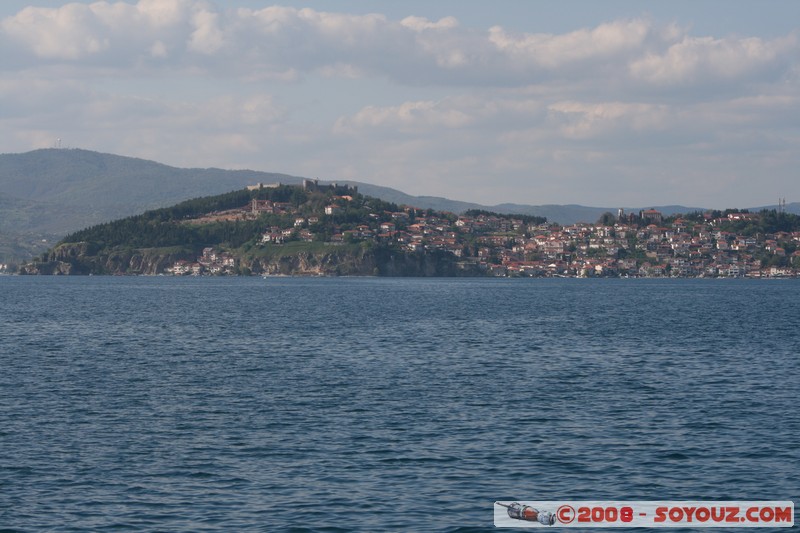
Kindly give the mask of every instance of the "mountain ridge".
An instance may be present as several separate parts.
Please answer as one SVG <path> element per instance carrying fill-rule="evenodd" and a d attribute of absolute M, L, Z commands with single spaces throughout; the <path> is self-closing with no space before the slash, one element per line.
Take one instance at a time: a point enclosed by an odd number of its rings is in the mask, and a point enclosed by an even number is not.
<path fill-rule="evenodd" d="M 268 183 L 300 184 L 304 178 L 287 174 L 250 170 L 229 170 L 217 168 L 180 168 L 145 159 L 78 149 L 47 148 L 21 153 L 0 154 L 0 262 L 24 260 L 47 248 L 47 243 L 72 231 L 200 196 L 220 194 L 259 182 Z M 596 221 L 605 211 L 616 213 L 617 208 L 591 207 L 574 204 L 529 205 L 509 203 L 486 205 L 432 196 L 413 196 L 396 189 L 350 180 L 325 180 L 357 186 L 361 193 L 394 203 L 409 205 L 419 208 L 460 213 L 470 209 L 481 209 L 507 214 L 513 213 L 548 217 L 549 221 L 565 224 Z M 652 205 L 666 215 L 704 209 L 693 207 Z M 800 202 L 788 205 L 787 211 L 800 213 Z M 626 211 L 638 211 L 639 207 L 625 207 Z"/>

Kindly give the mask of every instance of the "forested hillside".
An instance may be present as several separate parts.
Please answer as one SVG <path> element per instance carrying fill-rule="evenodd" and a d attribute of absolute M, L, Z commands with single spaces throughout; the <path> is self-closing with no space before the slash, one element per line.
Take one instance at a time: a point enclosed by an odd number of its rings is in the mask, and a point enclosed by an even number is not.
<path fill-rule="evenodd" d="M 511 243 L 513 226 L 518 231 L 530 224 L 544 224 L 546 219 L 530 216 L 508 217 L 485 211 L 476 211 L 461 220 L 455 214 L 402 206 L 357 193 L 354 187 L 311 184 L 306 187 L 285 185 L 239 190 L 220 195 L 199 198 L 87 228 L 69 235 L 37 261 L 23 268 L 24 273 L 124 274 L 188 273 L 186 265 L 196 264 L 195 273 L 242 273 L 396 275 L 470 275 L 480 273 L 477 257 L 484 246 L 496 239 Z M 461 232 L 457 223 L 465 221 L 474 222 L 476 231 Z M 480 235 L 489 231 L 497 235 L 484 241 Z M 465 262 L 458 262 L 461 256 L 475 258 Z"/>

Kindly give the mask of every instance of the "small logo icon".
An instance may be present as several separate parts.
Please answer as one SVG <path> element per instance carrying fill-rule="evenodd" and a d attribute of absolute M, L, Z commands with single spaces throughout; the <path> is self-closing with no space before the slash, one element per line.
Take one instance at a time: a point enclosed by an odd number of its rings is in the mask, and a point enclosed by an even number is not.
<path fill-rule="evenodd" d="M 566 524 L 568 524 L 574 521 L 576 513 L 573 507 L 569 505 L 563 505 L 556 510 L 556 515 L 559 522 Z"/>
<path fill-rule="evenodd" d="M 556 514 L 546 511 L 541 511 L 530 506 L 524 505 L 517 502 L 514 502 L 509 505 L 499 502 L 495 502 L 496 504 L 506 508 L 509 517 L 513 519 L 532 522 L 537 522 L 543 525 L 553 525 L 556 521 Z"/>

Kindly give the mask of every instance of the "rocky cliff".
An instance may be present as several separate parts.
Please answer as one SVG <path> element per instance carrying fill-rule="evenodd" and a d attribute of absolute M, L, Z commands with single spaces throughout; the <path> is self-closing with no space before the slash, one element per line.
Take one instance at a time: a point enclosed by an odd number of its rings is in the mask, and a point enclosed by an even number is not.
<path fill-rule="evenodd" d="M 374 276 L 420 276 L 424 277 L 443 276 L 479 275 L 479 273 L 457 268 L 455 258 L 452 254 L 442 253 L 406 253 L 386 248 L 374 248 L 355 251 L 334 251 L 323 253 L 313 253 L 305 252 L 249 261 L 243 258 L 241 265 L 256 274 L 279 275 Z"/>
<path fill-rule="evenodd" d="M 196 256 L 192 249 L 175 248 L 161 249 L 127 249 L 98 253 L 98 246 L 91 243 L 67 243 L 57 246 L 39 261 L 32 262 L 21 267 L 20 274 L 67 275 L 108 274 L 113 275 L 131 274 L 154 275 L 159 274 L 179 260 L 191 260 Z"/>
<path fill-rule="evenodd" d="M 279 256 L 267 259 L 263 258 L 251 259 L 243 257 L 240 261 L 240 266 L 255 274 L 282 275 L 338 276 L 339 275 L 366 276 L 379 274 L 375 260 L 374 254 L 332 251 L 324 253 L 303 252 Z"/>
<path fill-rule="evenodd" d="M 243 274 L 270 275 L 345 276 L 438 276 L 481 275 L 458 267 L 455 257 L 450 254 L 424 253 L 406 253 L 386 248 L 362 248 L 355 250 L 351 248 L 312 252 L 308 251 L 273 255 L 269 257 L 236 256 L 237 271 Z M 115 250 L 109 252 L 90 242 L 60 244 L 40 260 L 24 265 L 20 270 L 20 274 L 41 275 L 156 275 L 164 273 L 179 260 L 194 262 L 199 254 L 190 248 L 163 248 Z"/>

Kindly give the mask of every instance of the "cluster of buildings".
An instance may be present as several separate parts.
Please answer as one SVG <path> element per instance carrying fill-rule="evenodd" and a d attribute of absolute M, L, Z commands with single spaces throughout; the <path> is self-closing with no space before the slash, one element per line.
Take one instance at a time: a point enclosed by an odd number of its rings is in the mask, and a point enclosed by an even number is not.
<path fill-rule="evenodd" d="M 494 275 L 504 276 L 515 275 L 581 277 L 726 277 L 739 278 L 796 277 L 800 269 L 800 232 L 780 232 L 773 234 L 743 235 L 721 229 L 744 217 L 759 217 L 757 214 L 730 214 L 724 219 L 708 219 L 700 222 L 677 219 L 670 223 L 663 223 L 661 213 L 648 209 L 645 220 L 619 217 L 613 225 L 599 224 L 578 224 L 567 226 L 543 226 L 528 228 L 528 234 L 516 236 L 495 252 L 500 260 L 487 264 L 486 268 Z"/>
<path fill-rule="evenodd" d="M 201 256 L 194 262 L 183 260 L 176 261 L 172 266 L 166 269 L 166 274 L 179 275 L 230 275 L 235 273 L 236 260 L 233 255 L 227 252 L 220 252 L 212 247 L 205 247 Z"/>
<path fill-rule="evenodd" d="M 703 218 L 677 219 L 667 223 L 661 213 L 652 209 L 602 218 L 605 223 L 565 225 L 530 223 L 534 217 L 507 216 L 483 212 L 460 216 L 406 207 L 396 212 L 370 212 L 357 223 L 336 223 L 338 215 L 353 198 L 347 195 L 335 195 L 319 214 L 307 215 L 289 205 L 267 200 L 255 200 L 243 210 L 251 216 L 265 213 L 283 215 L 284 224 L 267 226 L 259 238 L 261 246 L 281 245 L 291 241 L 323 241 L 332 245 L 369 241 L 409 253 L 450 253 L 458 268 L 468 272 L 496 276 L 565 277 L 796 277 L 800 268 L 800 232 L 744 235 L 724 230 L 738 221 L 755 221 L 760 214 L 734 213 L 715 219 L 708 215 Z M 195 263 L 178 262 L 168 271 L 174 274 L 233 273 L 237 260 L 231 255 L 207 248 Z M 316 190 L 318 183 L 305 184 L 306 190 Z"/>

